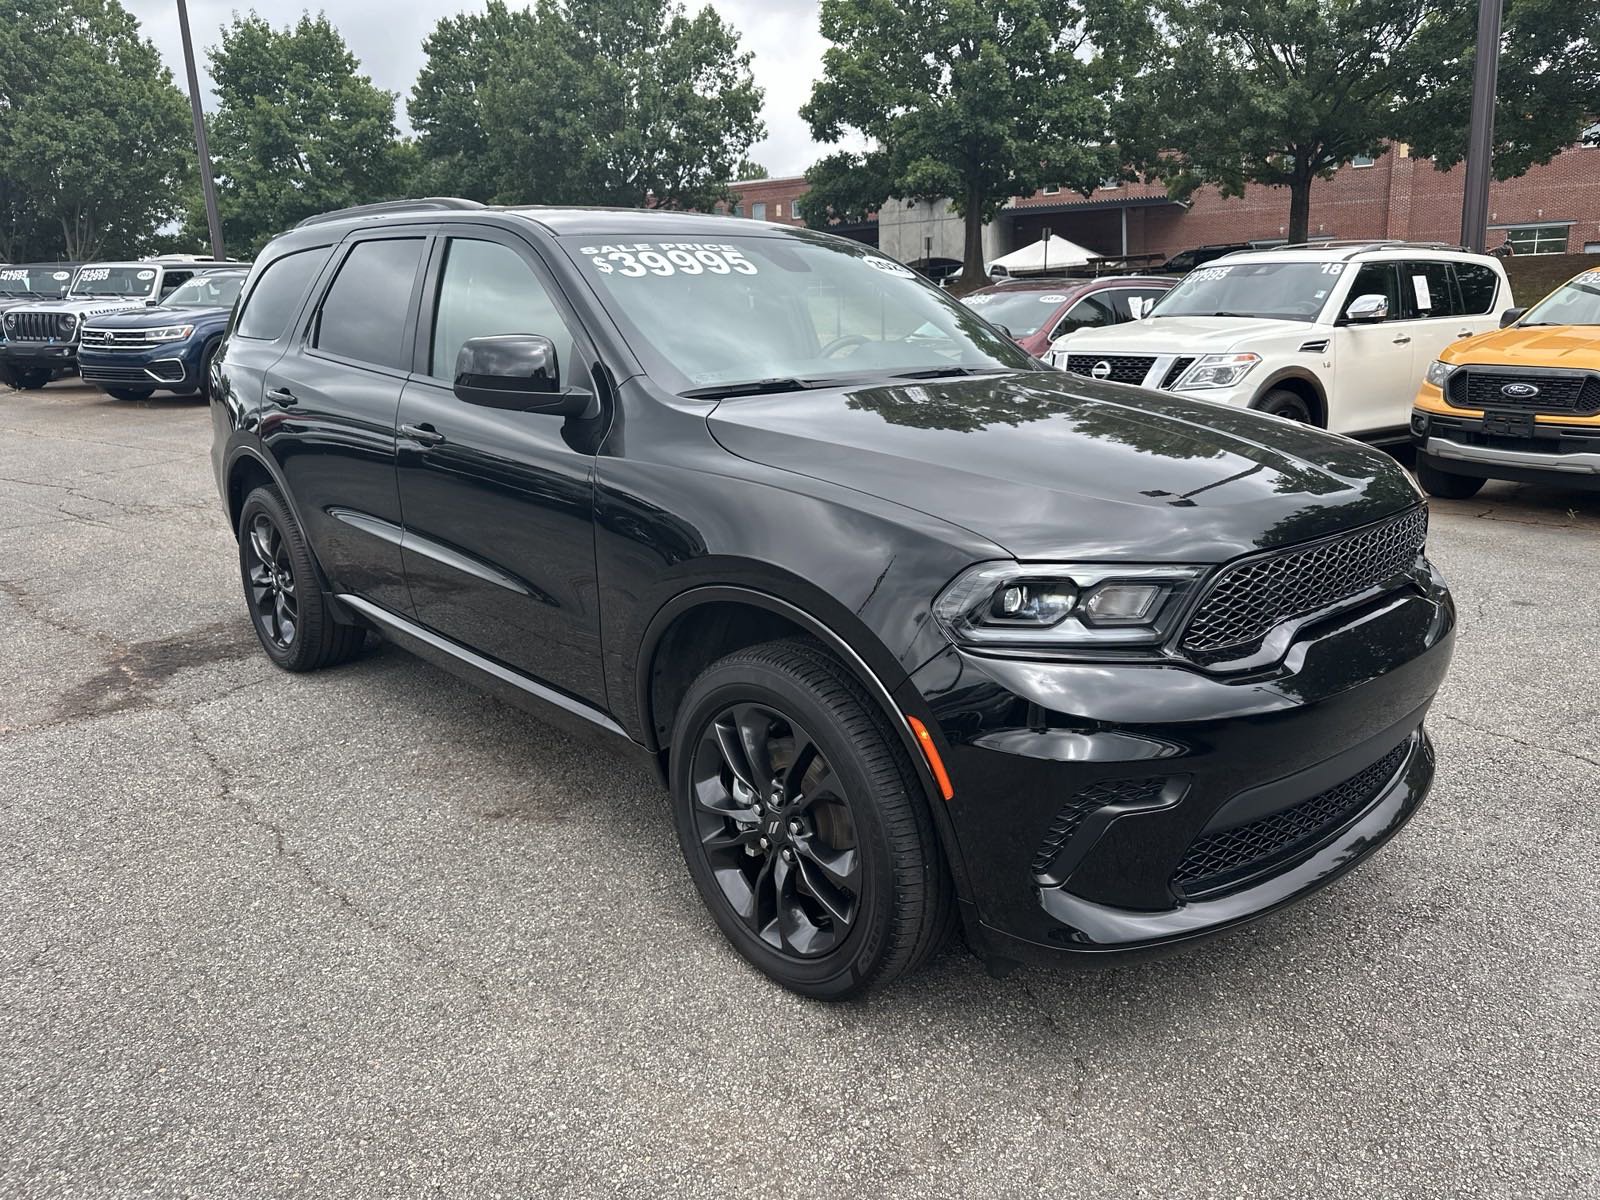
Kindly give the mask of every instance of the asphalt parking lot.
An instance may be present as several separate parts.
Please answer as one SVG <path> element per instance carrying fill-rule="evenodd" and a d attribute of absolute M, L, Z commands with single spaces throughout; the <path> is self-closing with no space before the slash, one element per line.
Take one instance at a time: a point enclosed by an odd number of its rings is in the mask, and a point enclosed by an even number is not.
<path fill-rule="evenodd" d="M 1185 956 L 1082 975 L 1028 969 L 994 981 L 957 945 L 911 982 L 852 1006 L 823 1006 L 777 991 L 726 948 L 691 888 L 654 780 L 628 759 L 563 735 L 376 641 L 355 664 L 309 677 L 278 673 L 256 648 L 206 457 L 210 421 L 196 401 L 118 402 L 61 382 L 39 393 L 0 393 L 0 1195 L 85 1197 L 683 1195 L 1246 1197 L 1581 1197 L 1600 1191 L 1600 687 L 1600 495 L 1493 484 L 1470 503 L 1436 502 L 1431 551 L 1456 588 L 1463 621 L 1455 668 L 1431 718 L 1441 769 L 1431 802 L 1401 837 L 1365 867 L 1300 907 Z"/>

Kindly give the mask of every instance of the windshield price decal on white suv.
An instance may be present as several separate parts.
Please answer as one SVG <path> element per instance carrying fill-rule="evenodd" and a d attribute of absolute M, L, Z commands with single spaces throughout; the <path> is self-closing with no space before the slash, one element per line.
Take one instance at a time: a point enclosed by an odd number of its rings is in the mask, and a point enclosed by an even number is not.
<path fill-rule="evenodd" d="M 1229 275 L 1231 268 L 1227 267 L 1204 267 L 1192 272 L 1189 278 L 1202 282 L 1221 280 Z"/>
<path fill-rule="evenodd" d="M 732 245 L 716 243 L 659 242 L 582 247 L 580 253 L 588 256 L 602 274 L 617 274 L 635 279 L 648 274 L 664 277 L 676 274 L 755 275 L 759 269 Z"/>
<path fill-rule="evenodd" d="M 109 268 L 84 268 L 79 275 L 79 282 L 93 282 L 107 280 L 110 274 Z"/>
<path fill-rule="evenodd" d="M 156 273 L 154 270 L 142 270 L 138 272 L 137 277 L 140 280 L 149 280 L 154 278 Z"/>
<path fill-rule="evenodd" d="M 0 281 L 24 281 L 29 277 L 26 271 L 18 269 L 8 269 L 6 270 L 0 270 Z"/>

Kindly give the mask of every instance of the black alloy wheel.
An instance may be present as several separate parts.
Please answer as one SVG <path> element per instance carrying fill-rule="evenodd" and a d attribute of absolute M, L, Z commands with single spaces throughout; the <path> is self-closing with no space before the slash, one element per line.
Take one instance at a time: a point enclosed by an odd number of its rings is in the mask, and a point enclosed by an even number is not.
<path fill-rule="evenodd" d="M 851 807 L 840 781 L 812 736 L 795 720 L 775 708 L 749 702 L 726 708 L 704 727 L 693 766 L 696 833 L 724 898 L 754 935 L 776 950 L 804 959 L 836 949 L 849 932 L 861 904 L 862 870 Z"/>
<path fill-rule="evenodd" d="M 149 400 L 153 394 L 154 389 L 106 388 L 106 393 L 116 400 L 131 402 Z"/>
<path fill-rule="evenodd" d="M 678 705 L 671 744 L 670 773 L 680 844 L 691 875 L 717 925 L 739 953 L 776 982 L 807 996 L 840 1000 L 916 969 L 939 948 L 955 922 L 954 889 L 932 823 L 926 791 L 886 715 L 852 673 L 817 642 L 798 638 L 757 645 L 729 654 L 701 672 Z"/>
<path fill-rule="evenodd" d="M 245 539 L 246 573 L 255 621 L 264 638 L 281 651 L 289 653 L 300 630 L 299 602 L 293 568 L 283 536 L 271 517 L 264 512 L 256 512 L 252 518 Z"/>

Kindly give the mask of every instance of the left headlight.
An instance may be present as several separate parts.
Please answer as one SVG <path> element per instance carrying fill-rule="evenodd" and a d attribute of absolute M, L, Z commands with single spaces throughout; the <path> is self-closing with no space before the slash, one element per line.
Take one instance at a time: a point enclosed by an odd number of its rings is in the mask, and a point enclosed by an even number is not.
<path fill-rule="evenodd" d="M 75 329 L 79 322 L 79 317 L 75 314 L 69 313 L 62 316 L 62 326 L 65 330 L 70 331 Z"/>
<path fill-rule="evenodd" d="M 1230 387 L 1241 381 L 1261 360 L 1259 355 L 1247 352 L 1232 354 L 1213 354 L 1202 356 L 1188 369 L 1175 386 L 1175 390 L 1198 389 Z"/>
<path fill-rule="evenodd" d="M 1034 647 L 1044 649 L 1106 649 L 1153 646 L 1165 640 L 1184 599 L 1204 568 L 1165 566 L 1126 566 L 1110 564 L 1036 564 L 1014 563 L 979 564 L 959 576 L 934 603 L 934 615 L 954 640 L 980 647 Z"/>
<path fill-rule="evenodd" d="M 1442 361 L 1435 359 L 1428 368 L 1425 376 L 1426 382 L 1443 390 L 1453 370 L 1453 366 Z"/>

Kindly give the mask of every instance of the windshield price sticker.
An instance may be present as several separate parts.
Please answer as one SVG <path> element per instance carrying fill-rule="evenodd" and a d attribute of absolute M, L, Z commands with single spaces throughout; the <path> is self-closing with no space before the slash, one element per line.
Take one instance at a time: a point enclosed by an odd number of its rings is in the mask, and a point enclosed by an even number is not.
<path fill-rule="evenodd" d="M 1581 273 L 1573 278 L 1569 283 L 1574 286 L 1600 287 L 1600 270 L 1589 270 Z"/>
<path fill-rule="evenodd" d="M 580 253 L 589 257 L 600 274 L 637 278 L 649 274 L 664 278 L 676 274 L 701 275 L 758 274 L 758 268 L 736 246 L 720 243 L 663 242 L 608 245 L 582 247 Z"/>
<path fill-rule="evenodd" d="M 18 269 L 8 269 L 6 270 L 0 270 L 0 281 L 24 281 L 29 277 L 26 271 Z"/>
<path fill-rule="evenodd" d="M 996 295 L 991 294 L 989 295 L 976 295 L 968 297 L 963 301 L 969 306 L 977 306 L 987 304 L 1000 298 Z"/>
<path fill-rule="evenodd" d="M 70 272 L 64 271 L 57 271 L 51 275 L 52 280 L 60 282 L 68 280 L 70 277 Z"/>
<path fill-rule="evenodd" d="M 110 275 L 110 268 L 85 268 L 79 272 L 79 282 L 93 282 L 107 280 Z"/>
<path fill-rule="evenodd" d="M 1196 270 L 1189 277 L 1200 282 L 1214 281 L 1224 279 L 1229 275 L 1231 267 L 1204 267 Z"/>
<path fill-rule="evenodd" d="M 913 278 L 915 274 L 911 269 L 885 258 L 868 256 L 863 259 L 867 264 L 884 273 L 903 278 Z"/>

